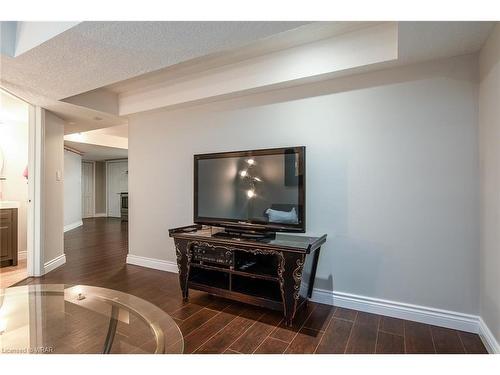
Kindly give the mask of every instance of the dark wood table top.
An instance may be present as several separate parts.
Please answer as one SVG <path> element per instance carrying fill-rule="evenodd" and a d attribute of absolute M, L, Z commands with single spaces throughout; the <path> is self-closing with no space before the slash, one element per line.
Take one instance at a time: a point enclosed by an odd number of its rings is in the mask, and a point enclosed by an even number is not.
<path fill-rule="evenodd" d="M 200 241 L 207 240 L 213 243 L 230 244 L 234 245 L 270 248 L 276 249 L 277 248 L 285 250 L 305 253 L 309 253 L 319 248 L 322 244 L 326 242 L 326 234 L 319 236 L 310 236 L 306 234 L 286 233 L 276 233 L 276 236 L 271 238 L 255 238 L 227 237 L 218 237 L 215 235 L 224 229 L 213 227 L 198 227 L 194 225 L 172 229 L 169 232 L 171 237 L 195 241 Z"/>

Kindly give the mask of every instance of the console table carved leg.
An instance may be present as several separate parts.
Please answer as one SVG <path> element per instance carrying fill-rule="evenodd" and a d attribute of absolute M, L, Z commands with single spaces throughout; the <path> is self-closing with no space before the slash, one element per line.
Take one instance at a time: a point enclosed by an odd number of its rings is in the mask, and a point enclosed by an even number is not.
<path fill-rule="evenodd" d="M 307 297 L 310 298 L 312 297 L 312 291 L 313 293 L 315 279 L 317 268 L 321 247 L 319 247 L 314 253 L 313 263 L 312 264 L 312 268 L 309 281 L 308 282 L 308 288 Z"/>
<path fill-rule="evenodd" d="M 302 278 L 302 274 L 305 258 L 304 254 L 284 253 L 284 267 L 283 278 L 279 281 L 283 283 L 282 292 L 285 322 L 287 326 L 291 326 L 296 312 L 300 294 L 300 289 Z"/>
<path fill-rule="evenodd" d="M 190 254 L 190 250 L 187 241 L 175 241 L 176 254 L 179 273 L 179 277 L 180 285 L 182 293 L 183 301 L 187 302 L 189 295 L 188 280 L 189 272 Z"/>

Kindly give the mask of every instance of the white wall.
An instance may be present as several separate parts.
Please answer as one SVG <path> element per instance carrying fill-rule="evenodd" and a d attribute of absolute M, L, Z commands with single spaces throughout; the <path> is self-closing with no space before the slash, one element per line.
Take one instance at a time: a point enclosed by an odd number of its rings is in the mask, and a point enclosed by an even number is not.
<path fill-rule="evenodd" d="M 71 151 L 65 150 L 64 153 L 64 224 L 65 228 L 73 228 L 81 224 L 82 220 L 82 171 L 82 160 L 81 156 Z"/>
<path fill-rule="evenodd" d="M 28 182 L 23 173 L 28 164 L 28 104 L 20 104 L 18 109 L 26 111 L 26 115 L 21 117 L 19 121 L 14 119 L 10 120 L 3 118 L 0 124 L 0 146 L 3 151 L 4 159 L 4 173 L 5 181 L 0 181 L 0 200 L 15 201 L 19 202 L 18 215 L 18 252 L 25 252 L 27 249 L 27 212 L 28 190 Z"/>
<path fill-rule="evenodd" d="M 64 157 L 64 121 L 50 112 L 44 110 L 45 117 L 44 122 L 44 149 L 43 180 L 44 200 L 43 204 L 44 218 L 44 262 L 46 263 L 55 259 L 64 254 L 63 240 L 64 214 L 64 189 L 63 185 Z M 60 181 L 55 177 L 58 172 L 60 173 Z"/>
<path fill-rule="evenodd" d="M 497 343 L 500 342 L 500 27 L 498 23 L 482 50 L 480 56 L 479 120 L 481 185 L 481 249 L 480 278 L 481 304 L 480 313 L 482 318 L 496 338 Z"/>
<path fill-rule="evenodd" d="M 479 298 L 478 221 L 479 209 L 477 119 L 477 60 L 474 55 L 372 73 L 175 111 L 162 111 L 132 115 L 129 122 L 130 254 L 163 260 L 176 261 L 173 244 L 167 229 L 192 223 L 192 202 L 193 154 L 199 153 L 301 145 L 307 146 L 307 232 L 329 234 L 319 261 L 316 287 L 473 314 L 478 314 Z"/>

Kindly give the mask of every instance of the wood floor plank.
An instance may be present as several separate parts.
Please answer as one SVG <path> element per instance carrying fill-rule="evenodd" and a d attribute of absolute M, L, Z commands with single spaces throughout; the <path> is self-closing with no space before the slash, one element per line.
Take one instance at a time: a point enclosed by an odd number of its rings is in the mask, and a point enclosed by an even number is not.
<path fill-rule="evenodd" d="M 370 313 L 359 311 L 356 317 L 355 322 L 356 325 L 365 325 L 376 328 L 378 330 L 381 317 L 380 315 Z"/>
<path fill-rule="evenodd" d="M 458 335 L 457 331 L 450 329 L 435 326 L 431 326 L 431 333 L 433 338 L 435 349 L 438 354 L 465 354 L 465 349 Z"/>
<path fill-rule="evenodd" d="M 322 331 L 315 330 L 308 328 L 302 327 L 288 347 L 285 352 L 287 354 L 313 354 L 321 339 L 323 335 Z"/>
<path fill-rule="evenodd" d="M 396 318 L 383 316 L 382 315 L 379 329 L 384 332 L 389 333 L 395 335 L 404 336 L 404 320 Z"/>
<path fill-rule="evenodd" d="M 192 290 L 194 291 L 190 292 L 189 303 L 184 305 L 192 304 L 197 305 L 198 305 L 202 307 L 207 307 L 212 304 L 216 305 L 219 301 L 220 299 L 206 293 L 200 291 Z"/>
<path fill-rule="evenodd" d="M 309 304 L 298 311 L 294 319 L 292 327 L 287 327 L 283 320 L 278 327 L 269 336 L 286 342 L 291 342 L 306 320 L 316 307 L 316 304 Z"/>
<path fill-rule="evenodd" d="M 312 312 L 311 314 L 305 322 L 304 327 L 311 329 L 320 331 L 324 331 L 328 325 L 333 314 L 335 309 L 335 307 L 328 305 L 321 304 L 317 304 L 316 308 Z"/>
<path fill-rule="evenodd" d="M 192 353 L 200 347 L 214 335 L 221 330 L 237 317 L 237 314 L 233 314 L 223 311 L 217 315 L 208 322 L 188 335 L 184 337 L 184 353 Z"/>
<path fill-rule="evenodd" d="M 159 300 L 155 299 L 153 300 L 158 301 L 155 304 L 170 315 L 175 311 L 183 307 L 184 303 L 178 298 L 172 298 L 166 297 L 162 300 Z M 115 286 L 115 289 L 119 289 L 119 287 Z M 183 320 L 179 319 L 177 320 L 181 321 Z M 173 318 L 176 319 L 178 318 Z"/>
<path fill-rule="evenodd" d="M 254 322 L 252 320 L 239 316 L 233 320 L 225 327 L 221 331 L 216 334 L 198 349 L 194 353 L 201 354 L 218 354 L 222 353 L 229 348 L 229 346 L 239 338 Z"/>
<path fill-rule="evenodd" d="M 269 310 L 259 307 L 245 304 L 241 304 L 241 307 L 239 315 L 245 318 L 250 319 L 256 321 L 260 319 L 266 312 L 269 312 Z"/>
<path fill-rule="evenodd" d="M 289 344 L 280 340 L 272 338 L 273 337 L 268 337 L 256 350 L 254 353 L 257 354 L 283 354 Z"/>
<path fill-rule="evenodd" d="M 488 353 L 486 349 L 479 336 L 476 334 L 466 332 L 458 331 L 459 338 L 460 338 L 464 346 L 467 353 L 470 354 L 486 354 Z"/>
<path fill-rule="evenodd" d="M 211 303 L 210 303 L 205 307 L 208 309 L 214 310 L 217 311 L 222 311 L 232 303 L 231 301 L 226 299 L 215 297 L 213 297 Z"/>
<path fill-rule="evenodd" d="M 356 317 L 357 313 L 355 310 L 348 309 L 339 307 L 337 307 L 333 315 L 335 318 L 348 320 L 350 321 L 354 321 Z"/>
<path fill-rule="evenodd" d="M 171 313 L 170 315 L 176 319 L 185 320 L 202 309 L 204 307 L 196 304 L 189 303 L 187 304 L 176 311 Z"/>
<path fill-rule="evenodd" d="M 406 321 L 404 322 L 405 334 L 405 343 L 406 353 L 411 354 L 431 354 L 435 353 L 430 327 L 429 325 L 416 322 Z"/>
<path fill-rule="evenodd" d="M 187 319 L 178 324 L 181 331 L 184 336 L 188 335 L 190 333 L 204 324 L 215 316 L 218 312 L 205 308 L 192 315 Z"/>
<path fill-rule="evenodd" d="M 229 349 L 227 349 L 223 354 L 242 354 L 244 353 L 240 353 L 236 351 Z"/>
<path fill-rule="evenodd" d="M 230 348 L 240 353 L 249 354 L 253 353 L 258 346 L 262 343 L 283 319 L 281 312 L 267 312 L 237 340 L 232 344 Z"/>
<path fill-rule="evenodd" d="M 333 318 L 328 326 L 325 331 L 321 341 L 316 349 L 316 353 L 321 354 L 341 354 L 345 352 L 350 334 L 353 324 L 352 322 L 343 319 L 339 319 Z"/>
<path fill-rule="evenodd" d="M 373 314 L 362 312 L 358 312 L 356 319 L 353 326 L 346 350 L 346 353 L 365 354 L 371 354 L 375 353 L 376 343 L 380 316 Z"/>
<path fill-rule="evenodd" d="M 351 336 L 348 342 L 346 353 L 359 354 L 372 354 L 375 352 L 375 348 L 377 335 L 377 330 L 373 328 L 371 329 L 358 325 L 353 325 Z"/>
<path fill-rule="evenodd" d="M 404 340 L 403 336 L 396 335 L 380 331 L 379 330 L 377 339 L 376 352 L 378 354 L 405 354 L 404 345 Z"/>

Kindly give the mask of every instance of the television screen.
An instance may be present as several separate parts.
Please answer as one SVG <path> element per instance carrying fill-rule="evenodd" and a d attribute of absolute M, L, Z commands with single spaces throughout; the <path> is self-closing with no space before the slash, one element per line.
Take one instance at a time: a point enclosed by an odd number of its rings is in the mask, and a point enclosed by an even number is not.
<path fill-rule="evenodd" d="M 305 147 L 301 147 L 195 155 L 195 214 L 195 223 L 222 224 L 241 224 L 250 225 L 254 224 L 277 230 L 304 230 L 304 167 Z"/>

